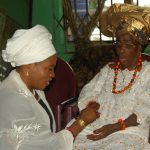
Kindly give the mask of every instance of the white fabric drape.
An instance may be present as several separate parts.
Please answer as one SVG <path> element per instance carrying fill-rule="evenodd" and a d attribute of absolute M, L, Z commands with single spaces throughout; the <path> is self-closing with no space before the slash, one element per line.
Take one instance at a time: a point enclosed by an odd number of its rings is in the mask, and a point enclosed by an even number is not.
<path fill-rule="evenodd" d="M 76 139 L 73 150 L 117 150 L 150 150 L 150 144 L 148 144 L 148 138 L 150 122 L 150 62 L 143 62 L 142 70 L 138 73 L 132 88 L 125 92 L 121 94 L 114 94 L 110 91 L 112 91 L 112 86 L 114 75 L 114 70 L 107 65 L 101 70 L 101 72 L 96 75 L 82 90 L 79 97 L 79 103 L 78 103 L 80 110 L 86 107 L 89 101 L 95 99 L 100 105 L 99 111 L 101 114 L 100 118 L 96 120 L 96 121 L 89 125 L 80 133 Z M 119 118 L 127 119 L 133 113 L 137 114 L 139 125 L 135 127 L 129 127 L 122 131 L 116 132 L 101 140 L 95 141 L 87 140 L 86 135 L 91 133 L 95 130 L 105 125 L 117 122 Z M 133 71 L 126 70 L 122 71 L 123 72 L 119 71 L 117 83 L 117 89 L 123 89 L 123 87 L 129 83 L 132 77 Z"/>
<path fill-rule="evenodd" d="M 40 104 L 36 100 L 33 95 L 27 88 L 21 79 L 18 73 L 14 69 L 7 78 L 1 83 L 0 88 L 0 150 L 71 150 L 73 143 L 73 138 L 71 133 L 67 130 L 63 130 L 57 133 L 50 131 L 50 123 L 49 118 L 47 114 Z M 46 101 L 43 91 L 37 91 L 40 97 L 44 102 L 52 113 L 51 109 Z M 55 122 L 53 127 L 55 131 Z"/>
<path fill-rule="evenodd" d="M 19 66 L 22 65 L 29 64 L 37 62 L 40 62 L 57 53 L 52 43 L 52 36 L 49 32 L 44 26 L 40 25 L 37 25 L 30 29 L 17 29 L 12 38 L 8 39 L 7 43 L 6 48 L 5 50 L 2 50 L 2 56 L 5 62 L 10 62 L 13 67 Z"/>

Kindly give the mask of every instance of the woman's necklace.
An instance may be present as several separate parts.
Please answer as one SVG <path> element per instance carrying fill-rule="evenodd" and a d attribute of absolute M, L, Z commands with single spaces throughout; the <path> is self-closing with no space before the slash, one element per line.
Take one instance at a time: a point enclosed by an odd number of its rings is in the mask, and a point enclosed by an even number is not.
<path fill-rule="evenodd" d="M 117 63 L 115 67 L 114 68 L 114 75 L 115 73 L 114 77 L 113 86 L 112 93 L 117 94 L 118 94 L 122 93 L 130 88 L 132 87 L 130 86 L 132 86 L 135 79 L 138 71 L 140 70 L 140 66 L 142 65 L 142 60 L 141 56 L 139 56 L 137 62 L 136 66 L 134 70 L 134 72 L 132 76 L 132 80 L 131 78 L 130 83 L 121 90 L 116 90 L 116 85 L 118 77 L 118 70 L 120 69 L 120 65 L 121 67 L 119 60 Z"/>

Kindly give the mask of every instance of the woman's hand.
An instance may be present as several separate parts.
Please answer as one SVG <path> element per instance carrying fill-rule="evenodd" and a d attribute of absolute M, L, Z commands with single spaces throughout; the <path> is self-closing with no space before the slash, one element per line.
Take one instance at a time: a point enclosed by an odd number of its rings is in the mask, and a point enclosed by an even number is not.
<path fill-rule="evenodd" d="M 116 122 L 118 123 L 105 125 L 104 126 L 99 129 L 98 129 L 94 131 L 93 130 L 93 134 L 87 135 L 87 138 L 94 141 L 102 139 L 113 133 L 118 131 L 122 129 L 122 125 L 121 127 L 120 123 Z M 127 127 L 140 125 L 137 123 L 137 116 L 135 114 L 131 114 L 128 118 L 124 120 L 125 126 Z"/>
<path fill-rule="evenodd" d="M 120 128 L 121 127 L 117 124 L 107 124 L 109 125 L 105 125 L 99 129 L 98 129 L 94 131 L 93 130 L 93 134 L 87 135 L 87 138 L 94 141 L 102 139 L 115 132 L 119 130 Z"/>
<path fill-rule="evenodd" d="M 79 116 L 80 119 L 85 120 L 83 121 L 87 124 L 86 125 L 92 122 L 98 118 L 100 117 L 100 113 L 98 112 L 100 105 L 99 104 L 95 102 L 91 102 L 90 105 L 89 104 L 86 108 L 82 110 Z"/>
<path fill-rule="evenodd" d="M 98 111 L 100 106 L 98 103 L 94 102 L 92 102 L 90 106 L 89 104 L 85 109 L 82 110 L 79 116 L 75 122 L 69 127 L 68 128 L 69 132 L 70 130 L 71 132 L 72 133 L 74 137 L 76 137 L 78 133 L 82 131 L 86 125 L 87 125 L 95 120 L 100 117 L 100 115 Z"/>
<path fill-rule="evenodd" d="M 95 109 L 99 109 L 100 105 L 100 104 L 95 101 L 90 101 L 87 106 L 88 107 L 93 107 Z"/>

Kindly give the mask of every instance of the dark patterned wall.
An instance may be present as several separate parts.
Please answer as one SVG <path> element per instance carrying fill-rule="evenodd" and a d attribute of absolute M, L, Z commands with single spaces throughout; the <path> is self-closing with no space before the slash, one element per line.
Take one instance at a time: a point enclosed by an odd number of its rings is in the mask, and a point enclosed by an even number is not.
<path fill-rule="evenodd" d="M 73 69 L 75 73 L 76 79 L 77 77 L 78 93 L 79 93 L 84 85 L 90 81 L 102 67 L 115 58 L 115 54 L 112 45 L 98 45 L 100 46 L 95 46 L 87 48 L 88 49 L 83 49 L 79 51 L 76 51 L 70 61 L 71 62 L 69 62 Z"/>
<path fill-rule="evenodd" d="M 6 43 L 8 38 L 9 39 L 11 37 L 16 29 L 20 28 L 20 26 L 14 21 L 7 16 L 6 16 L 4 11 L 1 8 L 0 10 L 0 81 L 2 81 L 8 74 L 12 68 L 10 65 L 10 64 L 4 62 L 1 55 L 2 54 L 2 50 L 5 49 Z"/>

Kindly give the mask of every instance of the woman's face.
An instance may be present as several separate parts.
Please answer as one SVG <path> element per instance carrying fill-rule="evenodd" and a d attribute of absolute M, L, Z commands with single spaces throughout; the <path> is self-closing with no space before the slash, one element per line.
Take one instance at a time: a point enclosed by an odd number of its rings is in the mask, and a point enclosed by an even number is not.
<path fill-rule="evenodd" d="M 115 47 L 116 49 L 117 54 L 119 58 L 122 68 L 123 69 L 127 68 L 127 69 L 131 70 L 135 68 L 137 60 L 138 57 L 141 51 L 141 45 L 137 43 L 133 37 L 128 33 L 122 33 L 122 34 L 120 33 L 117 38 Z"/>
<path fill-rule="evenodd" d="M 56 55 L 54 55 L 41 62 L 33 64 L 32 71 L 31 69 L 29 77 L 30 79 L 30 83 L 31 83 L 30 85 L 31 89 L 36 89 L 43 90 L 55 76 L 54 69 L 56 65 L 57 59 Z"/>

